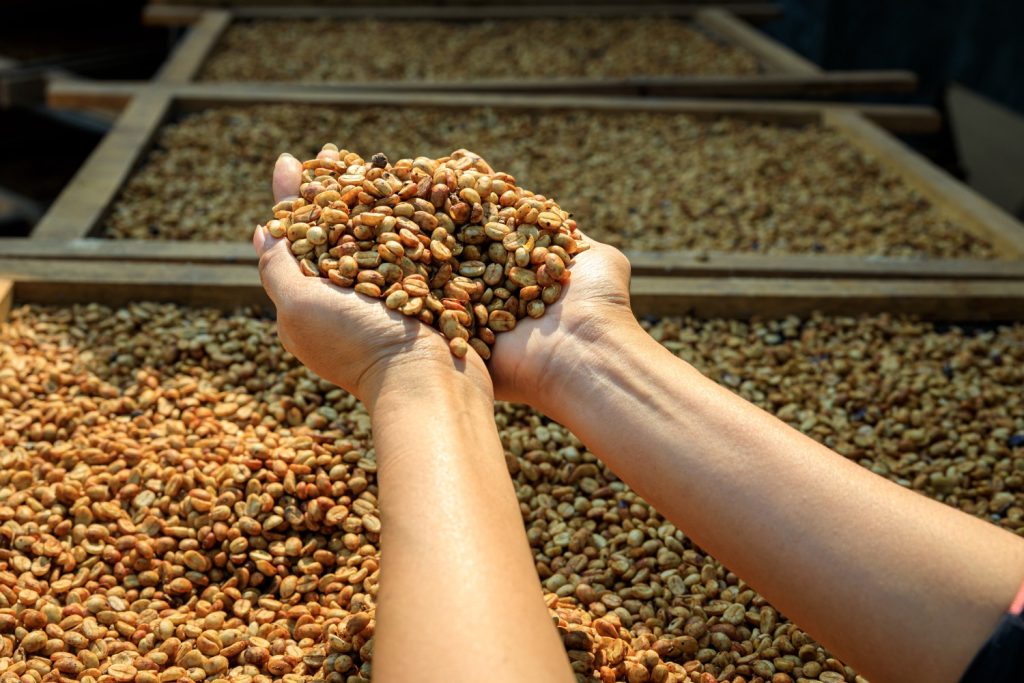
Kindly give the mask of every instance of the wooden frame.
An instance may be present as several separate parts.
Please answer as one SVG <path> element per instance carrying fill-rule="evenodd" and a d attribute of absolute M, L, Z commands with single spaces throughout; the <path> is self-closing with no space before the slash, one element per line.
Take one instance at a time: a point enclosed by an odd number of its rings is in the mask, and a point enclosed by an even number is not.
<path fill-rule="evenodd" d="M 1020 320 L 1024 305 L 1024 282 L 921 280 L 876 280 L 676 277 L 640 276 L 631 279 L 631 305 L 636 316 L 693 315 L 697 317 L 772 318 L 819 313 L 841 315 L 890 313 L 915 315 L 923 319 L 947 322 L 1003 322 Z M 0 321 L 14 303 L 65 304 L 96 302 L 116 306 L 141 299 L 229 309 L 253 305 L 269 311 L 271 304 L 260 284 L 255 265 L 164 263 L 126 263 L 118 261 L 65 262 L 58 265 L 51 259 L 16 259 L 0 256 Z"/>
<path fill-rule="evenodd" d="M 693 19 L 698 26 L 753 54 L 765 69 L 765 73 L 748 76 L 680 76 L 615 79 L 570 78 L 566 79 L 502 79 L 498 80 L 413 82 L 399 81 L 322 83 L 348 90 L 435 91 L 579 93 L 672 96 L 831 96 L 861 92 L 906 92 L 916 88 L 916 76 L 910 71 L 865 71 L 823 72 L 819 67 L 750 26 L 741 19 L 766 19 L 777 15 L 777 7 L 767 4 L 736 4 L 726 8 L 695 5 L 494 6 L 480 7 L 287 7 L 243 6 L 220 9 L 158 5 L 147 7 L 143 19 L 152 25 L 191 26 L 188 34 L 156 77 L 159 82 L 192 83 L 229 24 L 236 20 L 249 19 L 337 17 L 427 19 L 459 21 L 555 17 L 617 17 L 643 15 Z M 317 87 L 317 84 L 289 83 L 293 87 Z"/>
<path fill-rule="evenodd" d="M 649 110 L 687 113 L 699 116 L 731 115 L 785 123 L 825 122 L 841 131 L 853 143 L 872 155 L 969 230 L 989 240 L 1015 260 L 996 261 L 940 259 L 924 260 L 817 254 L 771 255 L 709 252 L 629 252 L 635 274 L 777 278 L 957 279 L 961 280 L 1024 279 L 1024 227 L 866 120 L 851 105 L 829 106 L 800 102 L 749 102 L 734 100 L 663 100 L 654 98 L 528 97 L 451 94 L 441 95 L 297 90 L 280 86 L 258 89 L 239 86 L 155 86 L 140 91 L 132 100 L 124 85 L 111 88 L 96 83 L 54 83 L 52 94 L 56 103 L 97 106 L 106 94 L 130 103 L 114 127 L 38 225 L 31 240 L 8 241 L 6 251 L 26 259 L 54 256 L 75 261 L 114 258 L 126 262 L 149 261 L 242 264 L 256 260 L 245 242 L 195 242 L 144 240 L 110 240 L 92 236 L 127 176 L 143 156 L 160 125 L 174 112 L 214 106 L 269 102 L 302 102 L 334 105 L 379 104 L 418 106 L 487 106 L 541 109 Z M 866 114 L 878 117 L 878 110 L 869 107 Z"/>

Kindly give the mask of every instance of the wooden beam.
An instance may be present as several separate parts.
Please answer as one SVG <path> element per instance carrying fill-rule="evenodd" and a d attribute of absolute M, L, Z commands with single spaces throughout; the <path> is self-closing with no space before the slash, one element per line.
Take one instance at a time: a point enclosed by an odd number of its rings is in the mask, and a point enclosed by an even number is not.
<path fill-rule="evenodd" d="M 925 106 L 821 102 L 718 99 L 689 99 L 679 98 L 536 95 L 529 96 L 458 93 L 396 93 L 380 91 L 351 92 L 333 88 L 297 89 L 289 85 L 271 84 L 226 84 L 188 85 L 174 88 L 183 108 L 199 109 L 222 104 L 295 102 L 331 105 L 369 105 L 429 107 L 487 107 L 521 109 L 534 109 L 677 112 L 704 118 L 727 116 L 762 121 L 797 124 L 821 122 L 826 110 L 856 112 L 895 132 L 932 132 L 940 128 L 941 118 L 935 109 Z"/>
<path fill-rule="evenodd" d="M 415 20 L 474 21 L 494 19 L 551 18 L 610 18 L 648 16 L 668 16 L 680 18 L 693 18 L 707 6 L 698 4 L 589 4 L 583 5 L 561 4 L 524 6 L 514 3 L 486 6 L 477 4 L 470 6 L 442 6 L 420 5 L 398 6 L 366 3 L 360 6 L 327 6 L 320 4 L 261 6 L 248 3 L 235 5 L 224 10 L 234 19 L 307 19 L 328 18 L 349 19 L 373 18 Z M 179 26 L 188 25 L 200 19 L 209 9 L 193 6 L 148 5 L 144 10 L 143 19 L 147 25 Z M 772 3 L 733 3 L 728 7 L 732 15 L 761 22 L 780 16 L 779 6 Z"/>
<path fill-rule="evenodd" d="M 808 96 L 839 95 L 860 92 L 898 92 L 911 90 L 917 85 L 913 73 L 899 71 L 828 72 L 817 76 L 782 74 L 743 76 L 650 77 L 619 79 L 484 80 L 461 82 L 432 82 L 380 81 L 343 83 L 344 91 L 387 91 L 395 94 L 425 92 L 526 94 L 563 95 L 568 92 L 578 95 L 651 95 L 657 97 L 730 97 L 779 95 Z M 57 108 L 123 108 L 140 88 L 152 86 L 142 81 L 114 81 L 102 82 L 65 79 L 50 81 L 47 96 L 49 106 Z M 339 92 L 339 84 L 265 82 L 230 83 L 231 92 L 249 92 L 257 98 L 261 91 L 284 92 Z M 203 92 L 215 94 L 224 84 L 200 83 L 191 85 L 193 95 Z M 844 103 L 839 106 L 856 107 L 860 105 Z M 929 119 L 935 118 L 935 114 L 927 113 Z"/>
<path fill-rule="evenodd" d="M 633 273 L 639 275 L 722 277 L 736 277 L 824 279 L 835 278 L 839 279 L 860 278 L 880 280 L 900 279 L 987 280 L 1024 280 L 1024 261 L 961 259 L 910 259 L 856 255 L 800 254 L 766 254 L 723 252 L 638 252 L 626 250 Z"/>
<path fill-rule="evenodd" d="M 633 278 L 630 297 L 636 315 L 692 315 L 703 318 L 719 317 L 745 319 L 753 317 L 777 318 L 789 315 L 807 316 L 815 312 L 838 315 L 891 313 L 914 315 L 924 319 L 951 322 L 987 322 L 1020 320 L 1024 314 L 1024 282 L 995 282 L 918 280 L 914 281 L 889 280 L 884 281 L 832 279 L 684 278 L 662 277 Z"/>
<path fill-rule="evenodd" d="M 735 97 L 783 96 L 814 97 L 845 95 L 859 93 L 891 93 L 912 92 L 917 86 L 917 78 L 913 72 L 897 70 L 832 71 L 815 74 L 771 72 L 753 75 L 727 76 L 649 77 L 634 79 L 645 94 L 657 96 L 690 97 L 698 96 Z"/>
<path fill-rule="evenodd" d="M 154 81 L 170 83 L 186 83 L 195 79 L 200 69 L 215 46 L 220 37 L 231 21 L 231 13 L 221 10 L 211 10 L 203 13 L 197 22 L 190 27 L 185 37 L 175 49 L 168 60 L 154 77 Z"/>
<path fill-rule="evenodd" d="M 745 23 L 738 20 L 735 12 L 721 8 L 707 8 L 699 10 L 696 18 L 698 24 L 722 38 L 747 50 L 756 56 L 765 67 L 770 70 L 795 74 L 811 75 L 823 73 L 820 67 Z"/>
<path fill-rule="evenodd" d="M 847 139 L 895 171 L 910 185 L 946 214 L 979 236 L 991 241 L 1008 256 L 1019 258 L 1024 256 L 1024 226 L 1011 216 L 884 131 L 869 125 L 860 118 L 843 111 L 828 111 L 825 116 L 826 124 L 840 130 Z"/>
<path fill-rule="evenodd" d="M 91 81 L 75 79 L 59 79 L 48 82 L 46 105 L 55 109 L 77 109 L 81 110 L 96 109 L 110 111 L 124 109 L 141 89 L 148 87 L 145 81 Z"/>
<path fill-rule="evenodd" d="M 1024 282 L 998 282 L 922 280 L 917 281 L 889 280 L 813 279 L 640 277 L 633 277 L 631 287 L 632 304 L 635 315 L 689 315 L 733 318 L 803 316 L 816 312 L 841 315 L 889 312 L 951 322 L 1020 320 L 1024 309 Z M 116 306 L 137 300 L 173 301 L 181 304 L 230 308 L 247 305 L 268 305 L 254 266 L 153 263 L 126 263 L 117 261 L 65 262 L 56 267 L 53 260 L 0 258 L 0 279 L 13 279 L 15 301 L 64 304 L 97 301 Z"/>
<path fill-rule="evenodd" d="M 107 207 L 116 195 L 136 162 L 143 153 L 155 132 L 169 110 L 171 98 L 167 91 L 147 90 L 135 97 L 119 119 L 110 134 L 105 137 L 54 203 L 33 232 L 33 236 L 40 239 L 61 240 L 83 237 L 98 223 Z"/>
<path fill-rule="evenodd" d="M 766 254 L 685 251 L 675 252 L 647 252 L 626 250 L 634 275 L 707 277 L 820 278 L 995 280 L 1024 280 L 1024 261 L 944 259 L 908 259 L 846 255 L 804 254 Z M 45 259 L 80 261 L 114 260 L 126 262 L 149 262 L 256 265 L 256 258 L 249 242 L 214 242 L 88 238 L 59 242 L 33 238 L 4 240 L 3 253 L 8 258 Z"/>
<path fill-rule="evenodd" d="M 702 117 L 732 116 L 762 121 L 795 124 L 821 122 L 826 109 L 860 113 L 876 123 L 897 132 L 930 132 L 938 129 L 941 119 L 936 109 L 926 106 L 771 100 L 594 96 L 590 95 L 511 94 L 370 91 L 343 89 L 331 86 L 311 86 L 298 88 L 291 84 L 271 83 L 218 83 L 211 84 L 148 85 L 147 91 L 157 90 L 175 98 L 181 109 L 192 110 L 224 105 L 292 102 L 331 105 L 370 105 L 430 107 L 485 107 L 525 109 L 567 109 L 676 112 Z M 61 81 L 52 85 L 50 91 L 51 106 L 110 105 L 126 101 L 136 89 L 132 86 L 91 82 Z"/>
<path fill-rule="evenodd" d="M 256 269 L 250 266 L 242 266 L 141 263 L 126 263 L 117 261 L 65 262 L 56 267 L 52 260 L 24 260 L 14 263 L 6 259 L 0 259 L 0 278 L 9 275 L 15 281 L 14 292 L 15 300 L 20 303 L 67 304 L 95 302 L 116 306 L 142 300 L 180 303 L 185 305 L 218 307 L 228 309 L 244 306 L 269 306 L 269 300 L 261 287 Z"/>
<path fill-rule="evenodd" d="M 4 323 L 7 319 L 13 306 L 14 288 L 14 284 L 13 280 L 7 279 L 0 279 L 0 323 Z"/>

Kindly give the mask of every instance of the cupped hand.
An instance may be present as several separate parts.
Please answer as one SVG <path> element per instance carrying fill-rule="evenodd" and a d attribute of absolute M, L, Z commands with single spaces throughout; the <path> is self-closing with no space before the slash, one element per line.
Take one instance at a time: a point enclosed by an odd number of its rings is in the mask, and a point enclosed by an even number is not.
<path fill-rule="evenodd" d="M 570 267 L 571 279 L 563 288 L 561 296 L 554 304 L 547 306 L 544 315 L 538 319 L 526 318 L 519 320 L 515 328 L 498 336 L 489 366 L 497 398 L 515 402 L 527 403 L 549 414 L 554 412 L 552 402 L 559 400 L 559 389 L 564 383 L 571 382 L 573 374 L 584 369 L 588 360 L 588 349 L 605 335 L 615 334 L 623 329 L 636 327 L 636 321 L 630 309 L 629 296 L 630 265 L 626 257 L 617 249 L 584 236 L 590 248 L 576 256 Z"/>
<path fill-rule="evenodd" d="M 417 320 L 387 309 L 381 301 L 333 284 L 327 280 L 303 275 L 286 239 L 274 239 L 265 228 L 257 228 L 252 241 L 259 257 L 259 272 L 264 287 L 276 307 L 278 334 L 285 348 L 316 374 L 371 404 L 385 387 L 413 391 L 420 381 L 445 382 L 454 371 L 462 373 L 483 390 L 491 393 L 491 383 L 482 359 L 472 351 L 462 360 L 451 355 L 448 344 L 439 332 Z M 273 188 L 275 202 L 298 197 L 303 165 L 286 153 L 278 159 L 274 169 Z M 319 156 L 337 158 L 337 153 L 325 149 Z"/>

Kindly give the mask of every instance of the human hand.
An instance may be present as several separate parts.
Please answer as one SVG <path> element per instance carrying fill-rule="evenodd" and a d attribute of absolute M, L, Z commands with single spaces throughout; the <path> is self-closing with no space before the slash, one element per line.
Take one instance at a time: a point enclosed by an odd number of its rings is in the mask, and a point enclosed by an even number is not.
<path fill-rule="evenodd" d="M 439 383 L 454 381 L 459 374 L 488 395 L 493 393 L 491 382 L 482 359 L 473 352 L 461 360 L 452 356 L 447 342 L 439 332 L 417 320 L 388 309 L 380 301 L 321 279 L 303 275 L 286 239 L 274 239 L 265 228 L 257 228 L 252 240 L 259 258 L 259 272 L 264 287 L 276 307 L 278 334 L 285 348 L 316 374 L 350 392 L 372 407 L 380 393 L 387 389 L 413 393 L 422 382 Z M 295 158 L 286 154 L 278 158 L 274 169 L 273 188 L 275 202 L 298 197 L 303 165 Z M 337 158 L 337 151 L 324 150 L 317 156 Z"/>
<path fill-rule="evenodd" d="M 563 288 L 561 297 L 546 309 L 542 318 L 521 318 L 513 330 L 499 335 L 489 365 L 497 397 L 503 400 L 527 403 L 550 415 L 555 414 L 561 387 L 580 366 L 590 360 L 588 350 L 605 336 L 640 329 L 630 309 L 629 296 L 630 265 L 627 258 L 618 249 L 585 237 L 591 248 L 576 255 L 570 267 L 571 279 Z"/>

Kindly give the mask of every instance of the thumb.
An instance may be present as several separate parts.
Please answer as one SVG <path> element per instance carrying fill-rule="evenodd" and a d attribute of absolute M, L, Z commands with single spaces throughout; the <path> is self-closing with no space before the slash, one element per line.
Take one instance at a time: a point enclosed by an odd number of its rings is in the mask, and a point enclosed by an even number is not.
<path fill-rule="evenodd" d="M 306 279 L 290 250 L 288 240 L 273 238 L 264 226 L 257 226 L 253 236 L 253 244 L 259 259 L 258 265 L 261 283 L 276 307 L 280 308 L 285 303 L 296 300 Z"/>
<path fill-rule="evenodd" d="M 286 152 L 281 154 L 276 161 L 273 173 L 272 188 L 275 203 L 288 199 L 297 198 L 302 179 L 302 162 Z"/>
<path fill-rule="evenodd" d="M 298 290 L 296 288 L 302 281 L 303 276 L 296 261 L 290 252 L 287 239 L 274 239 L 265 227 L 257 226 L 253 236 L 253 245 L 259 258 L 259 271 L 262 284 L 276 307 L 280 308 L 282 304 L 293 298 Z M 301 183 L 302 165 L 300 161 L 288 153 L 282 153 L 276 161 L 273 172 L 272 187 L 275 202 L 296 198 Z"/>

